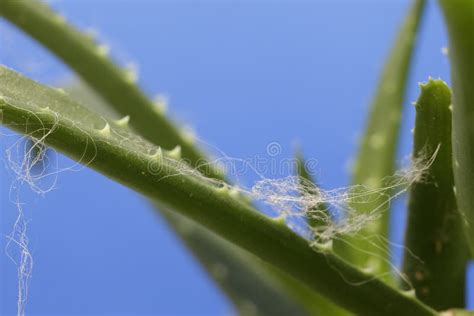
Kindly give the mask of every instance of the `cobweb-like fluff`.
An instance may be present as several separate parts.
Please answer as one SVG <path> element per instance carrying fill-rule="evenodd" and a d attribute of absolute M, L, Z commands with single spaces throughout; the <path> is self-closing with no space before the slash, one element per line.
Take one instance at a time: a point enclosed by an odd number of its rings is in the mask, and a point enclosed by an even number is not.
<path fill-rule="evenodd" d="M 161 148 L 154 146 L 137 136 L 114 124 L 110 124 L 104 119 L 105 127 L 98 128 L 102 133 L 106 133 L 118 141 L 118 147 L 125 143 L 134 148 L 138 158 L 141 152 L 165 160 L 177 173 L 166 175 L 166 178 L 185 174 L 203 181 L 213 187 L 227 187 L 238 195 L 243 195 L 270 206 L 277 216 L 284 218 L 287 225 L 307 239 L 310 245 L 315 246 L 327 243 L 340 236 L 356 234 L 362 229 L 379 218 L 386 210 L 391 201 L 401 195 L 415 182 L 426 181 L 426 172 L 436 157 L 439 147 L 431 157 L 420 154 L 418 159 L 412 161 L 411 166 L 400 171 L 382 180 L 380 188 L 358 185 L 329 190 L 323 189 L 300 177 L 291 175 L 274 179 L 265 177 L 257 172 L 259 179 L 249 186 L 241 185 L 238 180 L 236 185 L 231 185 L 222 180 L 212 179 L 203 175 L 184 161 L 160 154 Z M 11 191 L 12 201 L 17 207 L 18 215 L 11 233 L 8 237 L 7 253 L 16 264 L 18 268 L 18 315 L 23 315 L 28 294 L 28 286 L 33 267 L 33 260 L 28 247 L 27 229 L 28 223 L 21 200 L 21 187 L 25 186 L 38 194 L 43 195 L 55 188 L 57 175 L 66 170 L 77 171 L 73 168 L 80 164 L 87 166 L 94 158 L 84 161 L 80 159 L 72 166 L 65 168 L 59 168 L 44 144 L 47 137 L 54 132 L 60 121 L 58 117 L 58 123 L 47 128 L 41 128 L 17 141 L 6 150 L 8 166 L 13 172 L 16 179 Z M 245 160 L 224 156 L 208 164 L 214 166 L 218 162 L 226 161 L 228 165 L 238 162 L 248 163 Z M 365 212 L 355 211 L 361 205 L 370 205 L 371 209 Z M 17 245 L 18 252 L 13 255 L 10 251 L 12 244 Z M 157 176 L 153 171 L 154 165 L 148 165 L 147 172 Z M 88 135 L 91 142 L 87 145 L 97 148 L 92 137 Z M 308 219 L 319 222 L 317 226 L 308 224 Z M 49 179 L 46 186 L 42 180 Z M 166 164 L 155 164 L 161 168 Z M 251 166 L 249 170 L 257 170 Z"/>

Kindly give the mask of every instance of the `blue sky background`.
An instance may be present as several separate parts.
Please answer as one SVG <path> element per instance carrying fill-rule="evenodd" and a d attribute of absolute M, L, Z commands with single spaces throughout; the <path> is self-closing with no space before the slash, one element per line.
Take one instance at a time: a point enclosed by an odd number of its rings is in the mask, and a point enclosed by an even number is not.
<path fill-rule="evenodd" d="M 121 63 L 133 62 L 139 66 L 139 83 L 150 95 L 164 94 L 169 97 L 170 113 L 177 121 L 194 128 L 200 138 L 217 147 L 231 157 L 245 158 L 264 153 L 269 142 L 280 142 L 282 149 L 281 158 L 291 158 L 295 142 L 301 144 L 306 156 L 318 160 L 318 180 L 324 188 L 334 188 L 348 185 L 347 163 L 356 151 L 356 140 L 362 128 L 378 76 L 399 24 L 409 4 L 408 0 L 378 1 L 374 0 L 302 1 L 152 1 L 65 0 L 51 2 L 76 26 L 97 30 L 100 39 L 110 45 L 112 54 Z M 191 256 L 140 196 L 88 169 L 60 174 L 56 189 L 45 196 L 24 193 L 22 200 L 31 220 L 29 235 L 35 263 L 27 311 L 28 315 L 223 315 L 233 311 L 228 301 L 214 286 Z M 403 158 L 410 154 L 414 110 L 410 104 L 418 94 L 417 83 L 431 76 L 449 80 L 449 64 L 441 49 L 447 42 L 440 14 L 433 0 L 429 4 L 423 23 L 409 83 L 399 156 Z M 4 21 L 0 21 L 0 62 L 42 82 L 57 85 L 72 77 L 71 72 L 46 51 Z M 16 307 L 16 268 L 3 253 L 0 257 L 1 314 L 14 314 Z M 7 168 L 1 166 L 0 192 L 1 196 L 0 229 L 3 236 L 9 233 L 16 215 L 16 208 L 9 200 L 9 191 L 13 178 Z M 393 215 L 396 229 L 392 232 L 393 241 L 402 242 L 403 201 L 398 201 Z M 11 138 L 2 136 L 1 145 L 2 153 Z M 61 158 L 62 166 L 72 165 L 68 159 Z M 0 248 L 4 249 L 6 239 L 1 237 Z M 401 262 L 397 252 L 394 261 Z"/>

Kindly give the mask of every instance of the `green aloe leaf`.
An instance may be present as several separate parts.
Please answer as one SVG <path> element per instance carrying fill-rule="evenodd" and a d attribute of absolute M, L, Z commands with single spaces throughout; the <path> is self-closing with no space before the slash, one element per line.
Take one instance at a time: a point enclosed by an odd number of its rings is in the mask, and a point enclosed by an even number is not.
<path fill-rule="evenodd" d="M 306 216 L 308 224 L 314 232 L 314 238 L 317 238 L 318 232 L 326 229 L 329 225 L 333 224 L 331 218 L 328 207 L 325 203 L 319 203 L 312 208 Z M 311 192 L 317 185 L 307 167 L 303 154 L 301 150 L 297 150 L 295 155 L 297 164 L 297 170 L 301 180 L 300 192 L 311 194 Z M 314 310 L 312 314 L 319 315 L 336 315 L 340 316 L 349 314 L 345 311 L 340 309 L 338 310 L 326 302 L 321 298 L 313 298 L 311 299 L 319 309 Z M 303 295 L 303 297 L 307 297 L 307 295 Z"/>
<path fill-rule="evenodd" d="M 278 270 L 207 230 L 198 224 L 155 203 L 155 209 L 173 229 L 187 247 L 191 251 L 222 291 L 227 295 L 241 315 L 251 314 L 253 312 L 260 315 L 271 315 L 278 313 L 297 315 L 342 315 L 347 314 L 344 310 L 330 302 L 285 273 Z M 102 101 L 87 87 L 76 81 L 66 86 L 65 90 L 68 94 L 91 110 L 102 114 L 107 117 L 117 117 L 112 106 Z"/>
<path fill-rule="evenodd" d="M 163 112 L 149 101 L 127 74 L 110 60 L 105 53 L 104 47 L 94 42 L 91 38 L 75 29 L 64 20 L 59 14 L 55 13 L 43 3 L 33 0 L 24 1 L 7 0 L 0 2 L 0 14 L 19 27 L 53 52 L 78 73 L 81 77 L 95 92 L 80 90 L 81 99 L 90 99 L 91 94 L 95 104 L 101 103 L 100 112 L 109 115 L 110 112 L 117 112 L 124 116 L 130 117 L 130 125 L 145 138 L 156 144 L 169 149 L 177 145 L 181 147 L 183 158 L 189 159 L 194 165 L 203 166 L 200 170 L 209 175 L 221 179 L 222 175 L 205 162 L 204 156 L 182 132 L 166 119 Z M 283 300 L 276 300 L 273 307 L 285 310 L 284 304 L 291 299 Z M 303 304 L 312 308 L 319 302 L 313 298 Z M 103 98 L 98 102 L 98 96 Z M 111 105 L 114 109 L 107 108 Z M 213 251 L 208 248 L 209 253 Z M 261 277 L 263 283 L 265 278 Z"/>
<path fill-rule="evenodd" d="M 160 208 L 164 217 L 213 278 L 231 299 L 241 315 L 323 315 L 334 316 L 349 315 L 346 311 L 325 299 L 295 279 L 218 236 L 190 220 L 176 213 Z"/>
<path fill-rule="evenodd" d="M 396 153 L 400 122 L 407 80 L 408 76 L 418 28 L 425 4 L 425 0 L 415 0 L 398 34 L 396 41 L 386 62 L 372 106 L 366 129 L 361 142 L 357 159 L 354 165 L 352 183 L 358 185 L 363 185 L 373 190 L 385 187 L 384 178 L 393 175 L 395 170 Z M 335 244 L 337 253 L 358 266 L 371 269 L 378 274 L 388 274 L 391 270 L 386 240 L 388 236 L 389 214 L 389 207 L 386 197 L 374 197 L 371 203 L 356 203 L 350 206 L 358 212 L 369 212 L 381 206 L 381 217 L 358 234 Z"/>
<path fill-rule="evenodd" d="M 451 132 L 452 128 L 451 101 L 451 92 L 449 88 L 443 81 L 430 79 L 428 83 L 421 85 L 421 93 L 415 105 L 416 109 L 416 118 L 414 134 L 413 160 L 416 168 L 416 164 L 421 161 L 432 160 L 428 167 L 419 175 L 419 179 L 411 185 L 409 195 L 409 213 L 405 242 L 406 249 L 403 269 L 415 290 L 418 298 L 427 304 L 438 310 L 464 307 L 465 270 L 469 255 L 469 249 L 463 231 L 462 219 L 458 210 L 454 190 L 454 180 L 452 164 L 452 155 Z"/>
<path fill-rule="evenodd" d="M 326 227 L 331 224 L 331 216 L 329 212 L 328 205 L 321 202 L 316 205 L 308 212 L 307 217 L 308 223 L 314 230 L 316 232 L 320 229 Z M 311 174 L 308 170 L 306 166 L 305 160 L 301 151 L 297 151 L 296 156 L 297 167 L 299 175 L 301 179 L 301 186 L 300 191 L 304 193 L 308 193 L 308 187 L 317 187 L 317 185 Z"/>
<path fill-rule="evenodd" d="M 139 88 L 126 70 L 118 67 L 107 55 L 107 50 L 104 46 L 97 43 L 87 35 L 76 30 L 60 15 L 52 11 L 45 3 L 35 0 L 1 0 L 0 5 L 0 15 L 20 28 L 43 45 L 60 58 L 69 66 L 108 103 L 113 104 L 117 112 L 123 116 L 129 115 L 131 127 L 146 139 L 161 146 L 166 149 L 172 149 L 179 143 L 184 158 L 188 159 L 203 172 L 214 177 L 223 178 L 219 171 L 205 163 L 204 156 L 196 146 L 187 138 L 185 133 L 178 128 L 166 117 L 161 109 L 151 102 Z M 139 116 L 141 120 L 134 120 Z"/>
<path fill-rule="evenodd" d="M 454 171 L 457 199 L 460 211 L 464 215 L 466 236 L 470 244 L 471 255 L 474 259 L 474 141 L 474 91 L 473 87 L 474 77 L 474 0 L 439 0 L 444 15 L 449 35 L 449 55 L 451 64 L 453 95 L 453 131 Z"/>
<path fill-rule="evenodd" d="M 351 311 L 365 315 L 435 315 L 434 311 L 411 296 L 403 293 L 376 279 L 373 275 L 362 272 L 332 253 L 329 249 L 312 249 L 307 241 L 292 231 L 281 221 L 268 218 L 234 196 L 227 186 L 217 187 L 212 179 L 204 177 L 178 161 L 176 152 L 161 151 L 156 147 L 127 130 L 122 122 L 108 121 L 74 102 L 61 92 L 38 84 L 2 66 L 0 70 L 0 107 L 3 125 L 21 133 L 43 140 L 51 147 L 152 199 L 156 199 L 265 261 L 284 271 L 310 288 Z"/>
<path fill-rule="evenodd" d="M 282 289 L 283 288 L 277 279 L 268 277 L 268 272 L 263 269 L 261 260 L 236 247 L 231 243 L 210 232 L 203 227 L 177 213 L 168 210 L 164 207 L 159 207 L 163 216 L 177 234 L 219 286 L 228 296 L 232 301 L 240 315 L 274 315 L 278 314 L 289 315 L 309 315 L 304 309 L 304 305 L 299 305 L 295 300 L 290 298 Z"/>

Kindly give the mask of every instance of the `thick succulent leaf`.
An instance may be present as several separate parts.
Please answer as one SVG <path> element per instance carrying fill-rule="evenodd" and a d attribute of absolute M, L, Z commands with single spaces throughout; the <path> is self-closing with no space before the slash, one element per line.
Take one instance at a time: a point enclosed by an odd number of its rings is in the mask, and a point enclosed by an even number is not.
<path fill-rule="evenodd" d="M 267 264 L 231 243 L 212 233 L 200 225 L 155 203 L 155 209 L 171 227 L 208 273 L 221 290 L 227 295 L 241 315 L 251 314 L 253 311 L 259 315 L 273 315 L 278 313 L 296 315 L 345 315 L 345 311 L 291 277 Z M 73 98 L 91 110 L 107 117 L 117 117 L 113 106 L 99 99 L 96 94 L 78 81 L 73 81 L 64 87 L 65 91 Z"/>
<path fill-rule="evenodd" d="M 318 228 L 325 227 L 330 224 L 331 218 L 328 207 L 329 206 L 325 203 L 322 202 L 315 205 L 313 209 L 309 210 L 307 217 L 308 224 L 317 232 Z M 307 186 L 317 186 L 316 182 L 313 178 L 311 174 L 308 170 L 306 166 L 305 160 L 301 151 L 296 152 L 296 157 L 298 172 L 301 179 L 301 186 L 300 191 L 304 193 L 307 189 Z"/>
<path fill-rule="evenodd" d="M 449 88 L 443 81 L 430 79 L 428 83 L 421 85 L 421 93 L 415 105 L 416 109 L 416 119 L 414 131 L 413 161 L 415 165 L 421 161 L 432 160 L 428 166 L 410 188 L 408 205 L 409 211 L 407 229 L 405 238 L 404 271 L 414 288 L 419 299 L 438 310 L 445 310 L 449 308 L 464 308 L 465 269 L 469 256 L 469 250 L 463 230 L 462 219 L 458 210 L 454 190 L 454 180 L 452 164 L 452 155 L 451 132 L 452 128 L 451 101 L 451 92 Z"/>
<path fill-rule="evenodd" d="M 216 187 L 213 181 L 184 166 L 177 158 L 176 152 L 165 152 L 138 137 L 123 127 L 124 122 L 110 122 L 72 101 L 61 92 L 40 85 L 2 66 L 0 70 L 0 108 L 3 124 L 16 131 L 41 139 L 57 150 L 152 199 L 156 199 L 265 261 L 284 271 L 334 302 L 356 313 L 367 315 L 398 315 L 402 314 L 435 315 L 434 311 L 411 296 L 402 293 L 378 280 L 372 275 L 358 270 L 332 253 L 329 249 L 312 249 L 307 241 L 292 231 L 281 221 L 268 218 L 234 196 L 227 186 Z"/>
<path fill-rule="evenodd" d="M 106 47 L 95 43 L 93 39 L 75 29 L 64 20 L 60 15 L 55 13 L 44 4 L 34 0 L 23 1 L 5 0 L 0 3 L 0 13 L 10 21 L 21 28 L 62 59 L 81 76 L 83 80 L 93 88 L 96 92 L 82 89 L 78 86 L 73 87 L 76 97 L 79 93 L 80 99 L 87 99 L 90 95 L 95 99 L 102 97 L 99 107 L 100 113 L 104 113 L 109 117 L 110 112 L 117 112 L 125 116 L 131 117 L 130 126 L 150 141 L 165 148 L 171 148 L 177 145 L 181 146 L 183 158 L 189 159 L 195 165 L 204 165 L 201 171 L 213 177 L 222 178 L 223 175 L 206 163 L 204 157 L 191 140 L 168 120 L 161 109 L 153 105 L 130 78 L 130 74 L 116 66 L 107 56 Z M 285 309 L 283 305 L 291 299 L 285 300 L 276 300 L 273 307 Z M 318 301 L 310 300 L 305 305 L 314 306 Z M 110 111 L 109 105 L 113 106 L 113 111 Z M 259 279 L 263 282 L 263 277 Z"/>
<path fill-rule="evenodd" d="M 374 190 L 380 189 L 385 186 L 384 179 L 394 173 L 395 167 L 397 143 L 399 135 L 399 129 L 406 84 L 410 67 L 413 49 L 425 2 L 424 0 L 415 0 L 400 30 L 397 38 L 385 65 L 373 103 L 365 132 L 361 140 L 358 156 L 353 167 L 353 184 L 362 185 Z M 371 198 L 372 202 L 351 205 L 357 212 L 369 212 L 382 205 L 380 218 L 353 237 L 344 239 L 344 242 L 335 243 L 335 251 L 351 262 L 361 267 L 369 268 L 378 273 L 387 275 L 391 270 L 386 241 L 388 234 L 389 214 L 388 209 L 389 205 L 385 196 Z"/>
<path fill-rule="evenodd" d="M 69 66 L 108 103 L 113 104 L 119 114 L 131 116 L 130 125 L 146 139 L 152 142 L 159 144 L 166 149 L 170 149 L 179 144 L 181 148 L 183 157 L 188 158 L 195 166 L 200 166 L 204 160 L 204 156 L 199 150 L 173 122 L 166 118 L 161 108 L 154 105 L 136 85 L 131 74 L 124 69 L 119 68 L 107 55 L 107 48 L 95 42 L 93 38 L 76 30 L 60 15 L 52 11 L 45 3 L 35 0 L 18 1 L 14 0 L 1 0 L 0 5 L 0 15 L 4 17 L 30 35 L 59 57 Z M 223 177 L 216 169 L 206 165 L 201 171 L 215 177 Z M 135 121 L 134 117 L 143 118 Z"/>
<path fill-rule="evenodd" d="M 274 314 L 278 311 L 283 311 L 288 314 L 297 315 L 306 315 L 304 304 L 299 305 L 294 299 L 290 298 L 278 281 L 270 277 L 267 272 L 257 268 L 262 264 L 253 259 L 249 254 L 190 220 L 154 202 L 154 208 L 169 225 L 190 251 L 195 256 L 211 278 L 228 297 L 232 302 L 240 315 L 254 314 L 265 315 Z M 68 94 L 90 109 L 109 117 L 117 116 L 112 105 L 101 101 L 90 89 L 78 82 L 74 82 L 65 87 Z M 309 305 L 314 306 L 313 301 Z"/>
<path fill-rule="evenodd" d="M 276 280 L 264 279 L 266 272 L 258 269 L 260 264 L 252 269 L 248 269 L 249 260 L 255 263 L 256 258 L 252 258 L 241 250 L 195 223 L 176 213 L 161 208 L 163 215 L 206 270 L 232 300 L 241 315 L 251 314 L 272 315 L 280 313 L 291 315 L 305 315 L 305 311 L 294 301 L 290 301 L 286 295 L 280 291 L 281 287 Z"/>
<path fill-rule="evenodd" d="M 245 251 L 240 249 L 231 243 L 212 233 L 203 227 L 176 213 L 160 208 L 164 217 L 207 271 L 231 299 L 234 303 L 240 315 L 254 314 L 261 315 L 349 315 L 346 311 L 331 303 L 293 278 Z"/>
<path fill-rule="evenodd" d="M 448 30 L 449 38 L 449 56 L 451 64 L 453 91 L 453 138 L 454 160 L 454 171 L 457 199 L 460 210 L 464 217 L 465 223 L 465 232 L 471 247 L 471 255 L 474 259 L 474 141 L 474 91 L 473 87 L 474 77 L 474 0 L 440 0 Z"/>

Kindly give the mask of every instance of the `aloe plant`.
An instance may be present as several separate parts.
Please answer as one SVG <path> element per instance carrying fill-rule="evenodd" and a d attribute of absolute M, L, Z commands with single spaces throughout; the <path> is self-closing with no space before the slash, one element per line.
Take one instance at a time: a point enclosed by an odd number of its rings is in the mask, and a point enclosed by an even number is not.
<path fill-rule="evenodd" d="M 471 254 L 474 258 L 474 213 L 473 209 L 474 201 L 471 193 L 473 188 L 472 176 L 474 172 L 472 163 L 474 158 L 473 152 L 474 148 L 473 134 L 474 130 L 470 117 L 472 116 L 474 105 L 474 94 L 471 83 L 474 77 L 474 64 L 472 57 L 474 50 L 474 38 L 468 34 L 474 31 L 474 1 L 467 1 L 457 0 L 455 1 L 440 1 L 445 18 L 450 38 L 449 53 L 452 66 L 453 94 L 453 136 L 454 158 L 454 173 L 456 180 L 455 184 L 460 210 L 464 218 L 466 235 L 471 247 Z"/>
<path fill-rule="evenodd" d="M 374 190 L 380 189 L 387 185 L 383 180 L 388 176 L 392 175 L 395 169 L 397 143 L 406 83 L 410 67 L 412 53 L 418 28 L 426 1 L 413 1 L 413 6 L 405 19 L 390 55 L 387 60 L 372 105 L 365 132 L 362 138 L 358 156 L 353 166 L 353 183 L 364 185 Z M 364 228 L 364 232 L 359 236 L 351 236 L 343 237 L 343 242 L 336 243 L 336 250 L 340 255 L 363 268 L 371 269 L 378 273 L 386 274 L 385 279 L 390 280 L 390 266 L 386 240 L 377 238 L 380 236 L 388 236 L 389 216 L 388 211 L 384 213 L 378 220 Z M 379 205 L 388 210 L 389 206 L 386 196 L 374 196 L 371 203 L 354 203 L 353 207 L 359 212 L 369 212 Z M 360 248 L 367 251 L 361 253 Z M 377 255 L 368 255 L 373 252 Z"/>
<path fill-rule="evenodd" d="M 387 185 L 387 178 L 395 172 L 395 152 L 406 80 L 424 1 L 416 0 L 401 29 L 378 88 L 355 168 L 354 185 L 364 185 L 347 194 L 370 196 L 367 201 L 351 200 L 347 207 L 357 214 L 366 214 L 377 208 L 379 217 L 370 218 L 356 234 L 337 233 L 324 243 L 301 235 L 289 228 L 283 217 L 271 218 L 258 211 L 248 199 L 249 192 L 233 184 L 209 164 L 204 154 L 162 111 L 158 110 L 134 82 L 104 54 L 103 48 L 62 19 L 44 4 L 34 0 L 2 0 L 0 4 L 0 14 L 37 40 L 71 67 L 103 100 L 110 111 L 121 114 L 124 119 L 116 120 L 99 115 L 94 100 L 82 100 L 82 104 L 66 93 L 33 81 L 5 66 L 0 66 L 0 112 L 3 125 L 17 132 L 39 140 L 81 163 L 142 194 L 156 204 L 159 212 L 175 230 L 242 314 L 250 313 L 244 302 L 253 301 L 257 314 L 328 315 L 437 315 L 441 310 L 444 315 L 469 314 L 464 308 L 464 270 L 473 250 L 472 197 L 471 146 L 474 142 L 470 117 L 474 107 L 470 83 L 474 73 L 472 60 L 474 29 L 473 0 L 439 1 L 445 14 L 450 36 L 450 56 L 453 66 L 453 103 L 451 107 L 451 91 L 443 82 L 430 80 L 422 89 L 418 102 L 414 137 L 413 166 L 409 173 L 397 173 Z M 389 199 L 395 186 L 402 186 L 395 195 L 409 190 L 409 211 L 403 281 L 385 277 L 391 270 L 386 251 Z M 315 195 L 306 215 L 313 211 L 324 212 L 330 218 L 331 204 Z M 309 229 L 317 232 L 322 222 L 307 215 Z M 303 168 L 299 168 L 304 181 L 312 181 Z M 304 196 L 314 194 L 303 187 L 299 192 Z M 373 243 L 375 235 L 381 243 Z M 446 294 L 448 286 L 455 289 Z M 337 227 L 336 218 L 331 226 Z"/>
<path fill-rule="evenodd" d="M 437 157 L 421 176 L 421 180 L 410 187 L 409 207 L 409 216 L 406 234 L 406 247 L 404 270 L 421 300 L 438 309 L 464 306 L 465 270 L 469 257 L 469 250 L 463 230 L 461 215 L 458 210 L 454 190 L 454 179 L 452 167 L 451 124 L 451 93 L 449 88 L 443 81 L 430 79 L 426 84 L 421 84 L 421 94 L 415 105 L 417 113 L 414 134 L 413 160 L 422 159 L 427 157 Z M 452 285 L 452 290 L 447 293 L 443 288 L 446 283 Z"/>

